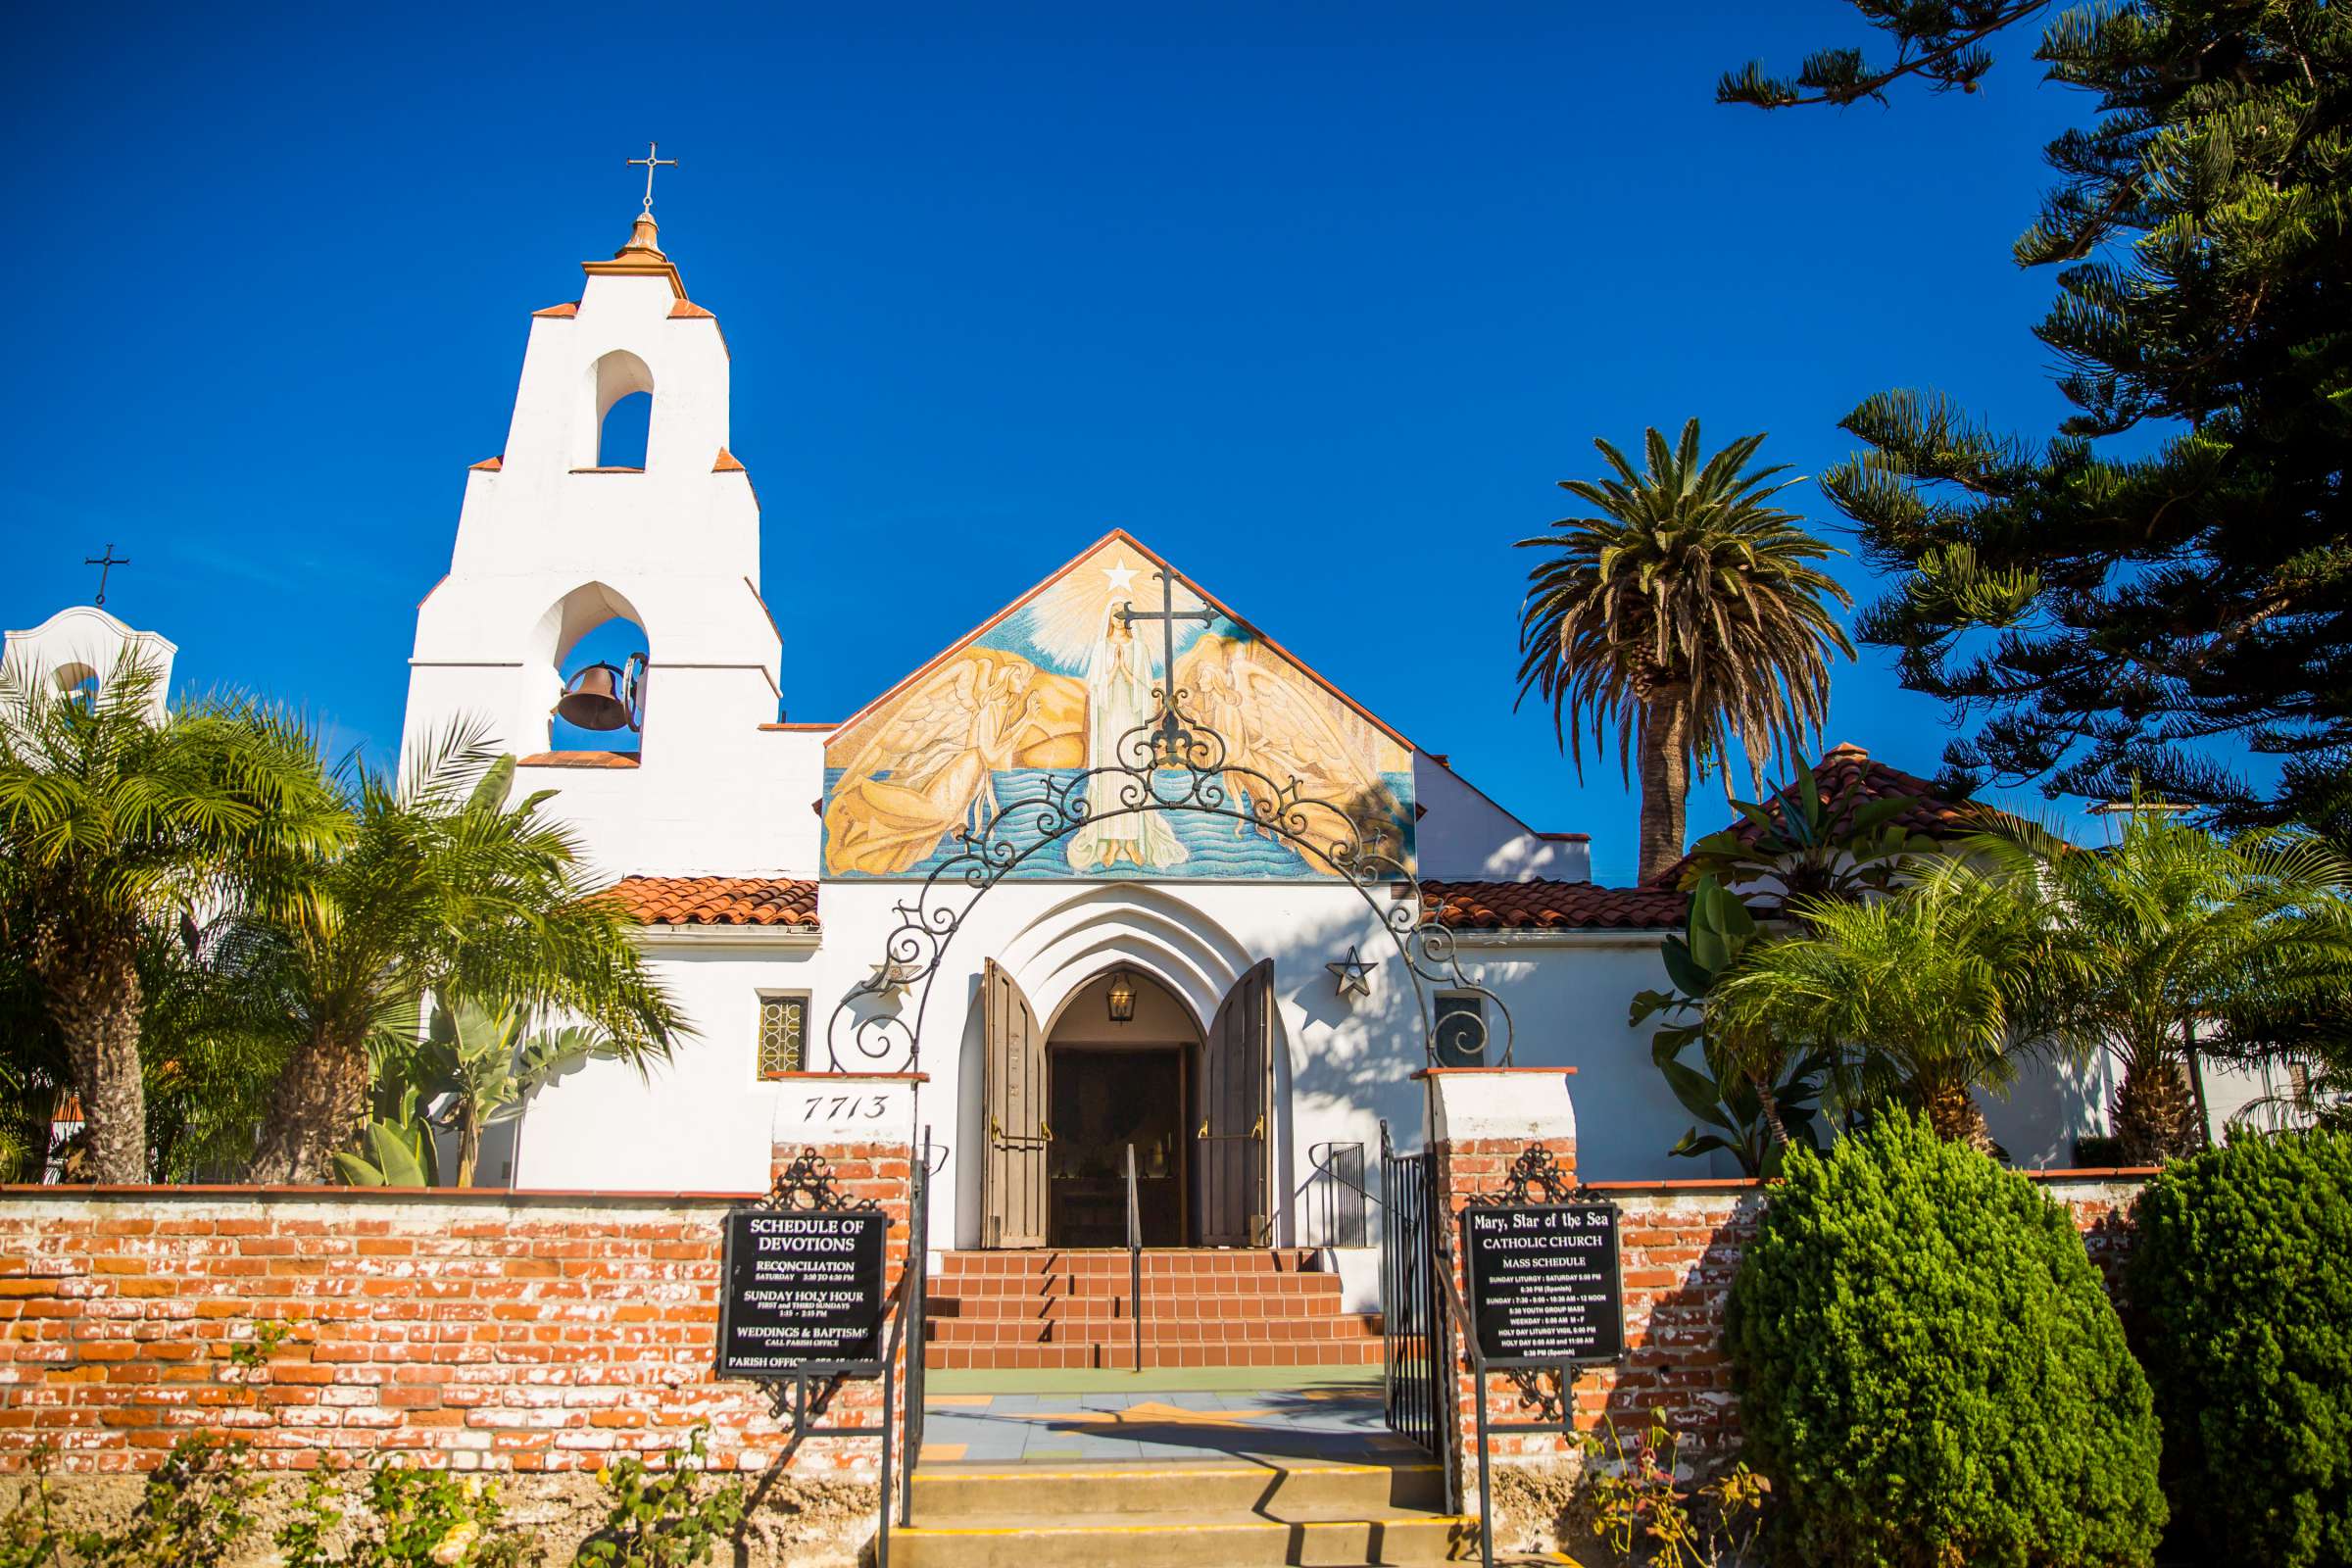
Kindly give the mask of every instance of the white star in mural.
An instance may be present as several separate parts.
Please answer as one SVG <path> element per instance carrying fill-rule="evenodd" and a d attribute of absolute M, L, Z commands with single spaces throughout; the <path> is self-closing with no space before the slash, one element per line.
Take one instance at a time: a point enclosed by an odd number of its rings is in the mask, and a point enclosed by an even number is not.
<path fill-rule="evenodd" d="M 1136 570 L 1125 566 L 1123 563 L 1102 569 L 1113 595 L 1130 594 Z"/>

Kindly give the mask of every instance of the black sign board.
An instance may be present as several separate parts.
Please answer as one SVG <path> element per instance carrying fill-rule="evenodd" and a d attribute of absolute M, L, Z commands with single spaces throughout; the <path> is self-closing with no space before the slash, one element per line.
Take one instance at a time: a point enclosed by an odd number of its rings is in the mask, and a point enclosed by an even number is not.
<path fill-rule="evenodd" d="M 1616 1206 L 1598 1201 L 1531 1205 L 1468 1206 L 1461 1215 L 1470 1312 L 1478 1348 L 1490 1366 L 1552 1366 L 1618 1361 L 1626 1348 Z"/>
<path fill-rule="evenodd" d="M 717 1372 L 721 1377 L 777 1378 L 819 1366 L 828 1372 L 880 1370 L 886 1216 L 883 1212 L 749 1208 L 730 1211 L 726 1219 Z"/>

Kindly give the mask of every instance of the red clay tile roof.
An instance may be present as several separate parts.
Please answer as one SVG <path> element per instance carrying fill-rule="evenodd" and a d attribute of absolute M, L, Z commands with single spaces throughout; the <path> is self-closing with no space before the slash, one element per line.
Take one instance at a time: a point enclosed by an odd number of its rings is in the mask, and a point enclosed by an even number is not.
<path fill-rule="evenodd" d="M 640 919 L 650 924 L 817 927 L 818 883 L 812 880 L 707 876 L 687 877 L 630 876 L 619 881 L 611 892 Z"/>
<path fill-rule="evenodd" d="M 1664 930 L 1682 926 L 1688 900 L 1681 892 L 1654 888 L 1605 888 L 1583 882 L 1538 880 L 1523 882 L 1422 882 L 1424 908 L 1434 908 L 1439 924 L 1461 930 Z"/>
<path fill-rule="evenodd" d="M 1985 825 L 1979 807 L 1942 798 L 1930 781 L 1872 759 L 1864 748 L 1848 743 L 1832 748 L 1813 767 L 1824 805 L 1852 788 L 1859 803 L 1903 797 L 1914 804 L 1893 818 L 1895 824 L 1933 837 L 1949 838 L 1979 830 Z M 1754 843 L 1762 830 L 1743 816 L 1727 828 L 1744 843 Z M 1688 865 L 1688 856 L 1657 877 L 1655 885 L 1668 888 L 1680 881 Z"/>

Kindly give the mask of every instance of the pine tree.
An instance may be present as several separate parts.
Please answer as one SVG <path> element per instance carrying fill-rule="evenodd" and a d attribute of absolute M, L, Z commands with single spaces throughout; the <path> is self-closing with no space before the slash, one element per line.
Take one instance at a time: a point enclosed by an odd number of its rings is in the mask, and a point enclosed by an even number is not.
<path fill-rule="evenodd" d="M 2216 742 L 2290 756 L 2352 743 L 2352 528 L 2344 469 L 2352 444 L 2352 10 L 2316 0 L 2251 6 L 2207 0 L 2132 0 L 2071 7 L 2049 19 L 2036 54 L 2052 79 L 2095 94 L 2095 114 L 2045 149 L 2059 179 L 2014 251 L 2020 266 L 2056 268 L 2057 299 L 2035 333 L 2064 363 L 2058 385 L 2077 411 L 2040 446 L 1988 430 L 1939 396 L 1900 390 L 1869 398 L 1842 422 L 1867 448 L 1824 476 L 1825 490 L 1859 528 L 1866 558 L 1903 580 L 1859 618 L 1864 639 L 1897 649 L 1904 683 L 1946 700 L 1976 727 L 1947 751 L 1951 787 L 2043 778 L 2047 792 L 2121 798 L 2133 788 L 2257 821 L 2282 813 L 2205 749 Z M 1751 66 L 1722 78 L 1718 99 L 1770 109 L 1879 98 L 1904 79 L 1973 92 L 1993 62 L 1987 40 L 2045 8 L 2019 0 L 1852 0 L 1859 16 L 1893 41 L 1890 59 L 1836 48 L 1809 57 L 1792 78 Z M 2110 440 L 2145 425 L 2159 440 L 2120 456 Z"/>

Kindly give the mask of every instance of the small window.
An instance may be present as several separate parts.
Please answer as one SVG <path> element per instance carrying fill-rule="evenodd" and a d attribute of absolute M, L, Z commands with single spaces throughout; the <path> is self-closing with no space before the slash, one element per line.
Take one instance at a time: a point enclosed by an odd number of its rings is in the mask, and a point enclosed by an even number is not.
<path fill-rule="evenodd" d="M 765 1081 L 805 1070 L 805 1032 L 808 999 L 804 994 L 779 995 L 764 994 L 760 997 L 758 1054 L 758 1075 Z"/>
<path fill-rule="evenodd" d="M 1438 1064 L 1443 1067 L 1472 1067 L 1485 1065 L 1488 1033 L 1483 997 L 1454 995 L 1436 999 L 1435 1025 Z"/>

